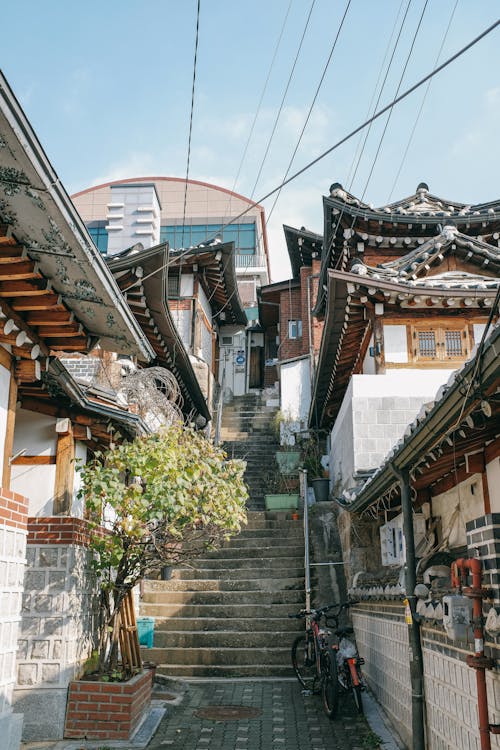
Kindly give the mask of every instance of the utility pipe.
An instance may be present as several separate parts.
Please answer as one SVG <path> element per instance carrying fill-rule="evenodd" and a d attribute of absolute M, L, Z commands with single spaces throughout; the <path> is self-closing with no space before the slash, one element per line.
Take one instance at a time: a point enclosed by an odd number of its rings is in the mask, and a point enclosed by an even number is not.
<path fill-rule="evenodd" d="M 484 655 L 484 637 L 483 624 L 482 601 L 487 592 L 482 587 L 482 570 L 481 561 L 476 558 L 460 558 L 453 563 L 451 569 L 451 585 L 473 600 L 474 655 L 469 655 L 466 660 L 468 665 L 476 670 L 476 676 L 480 741 L 481 750 L 491 750 L 491 742 L 490 733 L 500 734 L 500 725 L 490 725 L 488 715 L 488 705 L 486 679 L 485 670 L 493 668 L 494 664 L 493 660 Z M 472 575 L 472 587 L 465 587 L 467 571 Z"/>
<path fill-rule="evenodd" d="M 307 470 L 302 468 L 301 472 L 302 476 L 303 505 L 304 509 L 303 519 L 304 537 L 304 556 L 305 578 L 305 607 L 306 611 L 310 611 L 311 599 L 310 565 L 309 538 L 308 498 Z"/>
<path fill-rule="evenodd" d="M 423 697 L 423 661 L 419 623 L 416 614 L 416 603 L 417 599 L 414 592 L 416 585 L 416 563 L 412 505 L 409 472 L 405 469 L 400 472 L 393 469 L 400 483 L 403 518 L 403 528 L 406 554 L 404 567 L 406 596 L 409 609 L 406 616 L 406 621 L 408 628 L 411 685 L 412 693 L 412 743 L 413 750 L 425 750 L 424 702 Z"/>

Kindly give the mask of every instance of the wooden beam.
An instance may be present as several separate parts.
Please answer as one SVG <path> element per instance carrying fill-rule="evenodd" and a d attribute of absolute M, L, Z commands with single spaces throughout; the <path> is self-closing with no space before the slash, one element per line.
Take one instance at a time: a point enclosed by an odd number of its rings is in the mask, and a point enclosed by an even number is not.
<path fill-rule="evenodd" d="M 74 320 L 74 313 L 67 311 L 31 311 L 26 317 L 26 323 L 30 326 L 60 326 L 71 325 Z"/>
<path fill-rule="evenodd" d="M 56 307 L 59 310 L 66 310 L 62 305 L 62 297 L 54 293 L 51 292 L 39 297 L 30 297 L 16 296 L 10 303 L 12 310 L 22 312 L 36 310 L 48 310 Z"/>
<path fill-rule="evenodd" d="M 71 427 L 71 422 L 69 422 L 69 431 L 58 435 L 56 455 L 56 471 L 54 491 L 54 496 L 53 515 L 70 515 L 73 496 L 74 476 L 75 468 L 74 463 L 75 453 L 75 449 L 73 433 Z"/>
<path fill-rule="evenodd" d="M 28 254 L 26 248 L 20 245 L 0 245 L 0 264 L 8 263 L 21 262 L 28 258 Z"/>
<path fill-rule="evenodd" d="M 79 323 L 68 323 L 67 325 L 59 326 L 40 326 L 38 329 L 38 334 L 43 339 L 47 339 L 65 337 L 75 337 L 85 335 L 83 328 Z"/>
<path fill-rule="evenodd" d="M 11 471 L 10 458 L 13 454 L 14 436 L 17 397 L 18 389 L 17 382 L 14 377 L 13 372 L 11 372 L 7 413 L 4 446 L 4 457 L 3 464 L 2 487 L 5 489 L 10 489 Z"/>
<path fill-rule="evenodd" d="M 88 351 L 88 339 L 79 337 L 80 338 L 60 338 L 50 339 L 50 349 L 56 351 Z"/>
<path fill-rule="evenodd" d="M 87 442 L 92 440 L 92 433 L 90 427 L 85 425 L 77 424 L 77 423 L 73 425 L 73 434 L 75 439 L 83 442 Z"/>
<path fill-rule="evenodd" d="M 41 365 L 39 360 L 25 359 L 15 361 L 14 372 L 18 383 L 30 383 L 38 381 L 41 379 Z"/>
<path fill-rule="evenodd" d="M 10 465 L 22 465 L 26 466 L 31 465 L 56 465 L 56 456 L 50 455 L 29 455 L 25 454 L 20 456 L 19 456 L 12 461 Z"/>
<path fill-rule="evenodd" d="M 7 369 L 11 370 L 12 360 L 12 355 L 4 347 L 0 345 L 0 365 Z"/>
<path fill-rule="evenodd" d="M 4 281 L 0 282 L 0 297 L 6 298 L 21 297 L 41 296 L 45 295 L 51 291 L 51 282 L 44 278 L 38 279 L 19 281 Z"/>

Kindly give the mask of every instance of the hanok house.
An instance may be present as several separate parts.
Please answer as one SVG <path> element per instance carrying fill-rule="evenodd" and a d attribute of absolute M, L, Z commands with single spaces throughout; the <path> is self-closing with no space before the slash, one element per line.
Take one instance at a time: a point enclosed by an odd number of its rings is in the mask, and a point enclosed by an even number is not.
<path fill-rule="evenodd" d="M 311 398 L 311 383 L 322 333 L 322 323 L 310 313 L 316 302 L 323 237 L 304 228 L 299 229 L 283 226 L 292 270 L 292 278 L 262 287 L 259 291 L 259 318 L 265 333 L 265 357 L 264 386 L 271 386 L 278 382 L 280 395 L 280 409 L 289 422 L 291 429 L 306 430 Z"/>
<path fill-rule="evenodd" d="M 81 505 L 76 501 L 75 457 L 85 460 L 88 451 L 109 443 L 112 430 L 131 436 L 142 428 L 138 418 L 111 400 L 79 388 L 59 360 L 65 352 L 86 352 L 98 342 L 106 349 L 125 352 L 145 362 L 155 356 L 67 196 L 25 116 L 4 78 L 0 76 L 0 468 L 2 472 L 0 495 L 0 571 L 2 654 L 0 665 L 0 730 L 3 748 L 18 749 L 23 715 L 26 739 L 62 738 L 67 686 L 88 654 L 92 631 L 85 548 L 88 538 Z"/>
<path fill-rule="evenodd" d="M 422 408 L 476 350 L 489 319 L 496 320 L 500 253 L 497 243 L 500 220 L 500 203 L 472 206 L 444 201 L 430 194 L 423 183 L 412 197 L 376 210 L 334 185 L 330 197 L 324 199 L 326 236 L 316 314 L 325 321 L 310 413 L 310 426 L 330 431 L 330 477 L 332 494 L 343 503 L 350 502 L 408 428 Z M 387 591 L 400 599 L 405 587 L 400 569 L 404 552 L 401 508 L 383 501 L 380 520 L 375 524 L 339 508 L 338 521 L 347 585 L 353 589 L 362 581 L 378 595 Z M 403 735 L 412 724 L 399 681 L 408 650 L 404 644 L 385 650 L 392 663 L 392 679 L 383 672 L 378 690 L 391 714 L 400 717 Z M 382 641 L 393 640 L 396 619 L 402 616 L 400 610 L 387 610 L 388 617 L 377 631 Z M 428 485 L 442 476 L 443 464 L 435 477 L 424 477 L 414 488 L 418 507 L 426 507 Z M 421 541 L 432 525 L 421 510 L 415 517 L 416 538 Z M 436 515 L 453 516 L 445 497 Z M 442 542 L 449 541 L 435 523 L 432 530 Z M 473 489 L 480 497 L 484 479 Z M 470 468 L 481 459 L 471 458 Z"/>

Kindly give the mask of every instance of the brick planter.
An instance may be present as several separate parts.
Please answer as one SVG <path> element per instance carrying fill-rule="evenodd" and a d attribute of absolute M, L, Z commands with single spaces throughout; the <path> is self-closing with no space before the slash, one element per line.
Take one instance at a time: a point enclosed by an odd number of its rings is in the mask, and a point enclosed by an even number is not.
<path fill-rule="evenodd" d="M 70 683 L 68 697 L 64 735 L 64 738 L 110 740 L 129 739 L 141 720 L 150 703 L 152 686 L 152 671 L 146 670 L 124 683 L 112 682 L 75 681 Z"/>

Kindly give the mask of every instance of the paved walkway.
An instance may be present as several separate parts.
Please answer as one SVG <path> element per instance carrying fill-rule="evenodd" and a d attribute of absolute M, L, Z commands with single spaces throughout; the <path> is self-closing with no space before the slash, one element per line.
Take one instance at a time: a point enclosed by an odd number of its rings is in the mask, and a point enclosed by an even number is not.
<path fill-rule="evenodd" d="M 351 696 L 343 696 L 338 719 L 331 721 L 323 714 L 320 696 L 304 695 L 296 681 L 238 681 L 230 681 L 189 683 L 189 689 L 180 705 L 170 707 L 157 732 L 147 747 L 147 750 L 243 750 L 365 750 L 377 748 L 378 744 L 364 717 L 356 714 Z M 224 706 L 254 708 L 255 718 L 220 718 Z M 202 714 L 213 707 L 219 707 L 219 719 L 203 718 Z"/>

